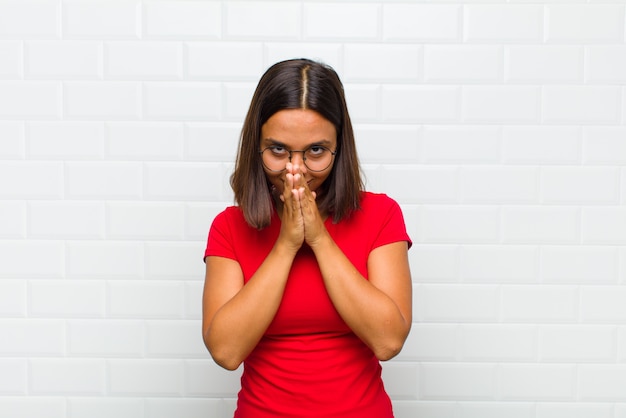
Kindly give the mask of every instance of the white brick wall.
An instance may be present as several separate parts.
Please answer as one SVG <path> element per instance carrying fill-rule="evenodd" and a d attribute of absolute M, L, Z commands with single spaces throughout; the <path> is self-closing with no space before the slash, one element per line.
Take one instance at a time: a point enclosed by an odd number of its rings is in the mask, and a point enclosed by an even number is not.
<path fill-rule="evenodd" d="M 414 246 L 410 253 L 414 285 L 414 326 L 401 355 L 384 365 L 384 376 L 398 418 L 626 418 L 626 7 L 621 0 L 446 2 L 413 1 L 67 0 L 0 0 L 0 418 L 97 418 L 231 417 L 241 372 L 225 372 L 211 361 L 200 339 L 200 303 L 203 275 L 202 253 L 212 217 L 233 201 L 228 183 L 242 120 L 258 78 L 271 63 L 296 56 L 319 58 L 335 67 L 344 81 L 369 189 L 388 193 L 402 204 Z"/>

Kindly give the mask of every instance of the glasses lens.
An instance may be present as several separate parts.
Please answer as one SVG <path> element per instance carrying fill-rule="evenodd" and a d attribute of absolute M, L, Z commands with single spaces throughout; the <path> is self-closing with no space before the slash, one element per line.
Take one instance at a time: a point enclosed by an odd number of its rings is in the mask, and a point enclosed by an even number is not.
<path fill-rule="evenodd" d="M 287 162 L 289 162 L 289 153 L 286 151 L 280 151 L 280 152 L 275 149 L 270 147 L 263 150 L 262 154 L 262 158 L 263 164 L 266 168 L 272 171 L 281 171 L 285 169 Z"/>
<path fill-rule="evenodd" d="M 264 166 L 269 170 L 279 172 L 285 169 L 287 164 L 290 160 L 290 153 L 302 152 L 305 166 L 311 171 L 324 171 L 332 164 L 333 154 L 329 149 L 321 146 L 313 146 L 303 151 L 288 151 L 281 147 L 268 147 L 262 151 L 262 161 Z"/>
<path fill-rule="evenodd" d="M 314 171 L 323 171 L 331 165 L 333 155 L 330 150 L 324 147 L 318 146 L 314 146 L 307 149 L 304 153 L 305 158 L 304 163 L 309 170 Z"/>

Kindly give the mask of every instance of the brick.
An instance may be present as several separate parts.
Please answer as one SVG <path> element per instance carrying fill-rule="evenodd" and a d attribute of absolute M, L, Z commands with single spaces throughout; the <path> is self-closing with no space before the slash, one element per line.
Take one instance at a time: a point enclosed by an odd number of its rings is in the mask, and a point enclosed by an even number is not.
<path fill-rule="evenodd" d="M 173 398 L 165 399 L 151 398 L 145 400 L 145 408 L 147 416 L 154 418 L 166 418 L 180 414 L 187 418 L 205 418 L 206 416 L 217 417 L 227 417 L 224 406 L 224 401 L 221 399 L 208 399 L 186 398 L 177 399 Z"/>
<path fill-rule="evenodd" d="M 604 207 L 592 208 L 583 208 L 581 226 L 583 244 L 609 244 L 622 245 L 626 244 L 626 208 L 618 207 Z"/>
<path fill-rule="evenodd" d="M 302 19 L 300 4 L 271 1 L 258 2 L 246 1 L 230 2 L 224 5 L 226 15 L 224 33 L 227 39 L 257 38 L 272 39 L 289 39 L 294 40 L 300 37 L 300 27 Z"/>
<path fill-rule="evenodd" d="M 430 243 L 497 243 L 499 232 L 499 212 L 497 208 L 483 207 L 448 207 L 431 205 L 423 209 L 417 232 L 416 241 Z"/>
<path fill-rule="evenodd" d="M 27 361 L 24 359 L 8 359 L 0 358 L 0 368 L 3 372 L 0 376 L 0 393 L 2 396 L 13 395 L 27 395 Z M 2 408 L 0 405 L 0 412 L 2 412 Z"/>
<path fill-rule="evenodd" d="M 431 401 L 421 400 L 417 401 L 401 400 L 393 400 L 394 416 L 397 418 L 413 418 L 416 416 L 427 418 L 438 418 L 453 417 L 458 406 L 458 402 L 448 401 Z"/>
<path fill-rule="evenodd" d="M 222 177 L 222 168 L 219 164 L 205 163 L 188 163 L 146 163 L 144 166 L 144 182 L 145 198 L 151 200 L 216 200 L 220 198 L 220 194 L 208 187 L 206 183 L 207 179 L 212 179 L 217 184 L 222 184 L 224 181 Z"/>
<path fill-rule="evenodd" d="M 222 11 L 220 2 L 167 0 L 163 1 L 158 0 L 143 3 L 144 38 L 172 39 L 219 39 L 222 32 Z"/>
<path fill-rule="evenodd" d="M 139 242 L 122 242 L 108 241 L 104 242 L 82 241 L 71 241 L 66 244 L 66 277 L 80 280 L 93 279 L 137 279 L 144 277 L 144 245 Z"/>
<path fill-rule="evenodd" d="M 539 113 L 539 89 L 533 86 L 469 86 L 462 89 L 462 117 L 465 122 L 529 123 L 538 121 Z"/>
<path fill-rule="evenodd" d="M 204 276 L 204 266 L 200 261 L 206 244 L 202 241 L 194 243 L 150 243 L 146 244 L 146 275 L 153 279 L 201 280 Z"/>
<path fill-rule="evenodd" d="M 422 283 L 435 282 L 454 282 L 458 281 L 459 273 L 459 255 L 460 251 L 458 247 L 454 245 L 424 245 L 414 244 L 410 252 L 413 263 L 411 263 L 413 281 Z"/>
<path fill-rule="evenodd" d="M 207 239 L 209 230 L 214 217 L 227 207 L 233 203 L 227 203 L 189 202 L 185 208 L 185 239 L 190 240 L 203 241 L 203 246 Z M 197 254 L 201 257 L 204 255 L 204 248 L 201 248 L 203 254 Z"/>
<path fill-rule="evenodd" d="M 441 168 L 437 167 L 415 168 L 411 166 L 395 166 L 392 165 L 384 167 L 381 174 L 386 188 L 386 192 L 393 196 L 397 199 L 406 203 L 412 203 L 435 202 L 440 203 L 456 201 L 458 185 L 457 178 L 457 170 L 453 168 Z M 410 187 L 407 187 L 407 180 L 410 180 Z"/>
<path fill-rule="evenodd" d="M 144 324 L 143 320 L 79 319 L 68 321 L 67 333 L 68 349 L 68 354 L 74 357 L 142 357 L 145 353 L 145 335 Z"/>
<path fill-rule="evenodd" d="M 424 48 L 424 77 L 427 82 L 438 83 L 461 83 L 466 84 L 471 83 L 494 82 L 503 81 L 503 52 L 502 47 L 493 46 L 461 45 L 463 46 L 431 45 Z"/>
<path fill-rule="evenodd" d="M 586 49 L 585 61 L 586 67 L 586 80 L 595 84 L 609 84 L 622 83 L 626 82 L 626 47 L 622 46 L 591 46 Z"/>
<path fill-rule="evenodd" d="M 180 43 L 170 42 L 126 42 L 106 42 L 104 50 L 104 73 L 106 78 L 113 79 L 136 79 L 141 80 L 166 79 L 183 79 L 183 48 Z"/>
<path fill-rule="evenodd" d="M 66 82 L 64 86 L 65 114 L 68 119 L 96 119 L 100 120 L 119 119 L 135 119 L 139 117 L 140 111 L 140 84 L 131 82 Z"/>
<path fill-rule="evenodd" d="M 23 280 L 2 280 L 0 283 L 0 316 L 5 318 L 16 317 L 25 317 L 27 313 L 27 283 Z"/>
<path fill-rule="evenodd" d="M 414 320 L 433 322 L 476 322 L 495 321 L 497 316 L 499 293 L 497 286 L 485 285 L 455 285 L 425 284 L 416 287 L 414 296 L 415 306 Z"/>
<path fill-rule="evenodd" d="M 135 360 L 119 359 L 109 361 L 108 365 L 109 375 L 109 393 L 114 395 L 135 396 L 180 396 L 182 389 L 183 369 L 181 361 L 177 360 L 163 360 L 139 359 Z"/>
<path fill-rule="evenodd" d="M 343 44 L 338 42 L 334 43 L 326 42 L 322 43 L 308 42 L 281 42 L 264 42 L 264 62 L 269 65 L 287 59 L 291 59 L 295 57 L 309 57 L 312 59 L 318 60 L 331 66 L 337 71 L 342 73 L 343 51 Z M 261 71 L 260 70 L 256 76 L 257 79 Z"/>
<path fill-rule="evenodd" d="M 521 365 L 504 365 L 500 366 L 499 373 L 500 392 L 503 400 L 520 400 L 571 401 L 575 400 L 576 388 L 575 390 L 576 369 L 573 365 L 529 364 Z"/>
<path fill-rule="evenodd" d="M 410 363 L 388 362 L 383 369 L 382 374 L 382 378 L 385 384 L 385 391 L 394 399 L 418 399 L 418 371 L 419 365 L 415 363 Z"/>
<path fill-rule="evenodd" d="M 38 416 L 44 416 L 48 418 L 66 418 L 66 400 L 61 397 L 54 397 L 21 396 L 19 397 L 4 397 L 0 398 L 0 415 L 15 418 L 26 418 Z"/>
<path fill-rule="evenodd" d="M 188 281 L 184 283 L 184 318 L 187 319 L 202 320 L 202 301 L 203 287 L 204 283 L 202 279 L 195 281 Z"/>
<path fill-rule="evenodd" d="M 430 364 L 426 363 L 420 365 L 419 374 L 420 398 L 430 400 L 444 400 L 452 398 L 458 400 L 470 400 L 474 401 L 483 400 L 489 400 L 494 398 L 496 387 L 496 369 L 494 365 L 488 364 Z"/>
<path fill-rule="evenodd" d="M 626 367 L 622 364 L 599 364 L 595 365 L 579 365 L 578 388 L 580 400 L 589 401 L 613 401 L 622 402 L 626 394 Z"/>
<path fill-rule="evenodd" d="M 16 201 L 0 201 L 0 236 L 2 239 L 17 238 L 24 238 L 26 235 L 27 220 L 26 211 L 26 205 L 24 202 Z"/>
<path fill-rule="evenodd" d="M 616 4 L 554 4 L 546 6 L 546 41 L 551 42 L 582 42 L 586 43 L 599 42 L 622 42 L 624 38 L 624 6 Z"/>
<path fill-rule="evenodd" d="M 626 288 L 615 286 L 586 286 L 581 289 L 581 295 L 580 308 L 582 321 L 586 323 L 612 323 L 623 324 L 626 319 L 626 306 L 623 302 L 626 295 Z"/>
<path fill-rule="evenodd" d="M 542 206 L 516 207 L 503 207 L 501 225 L 503 242 L 510 243 L 539 244 L 537 243 L 566 244 L 578 243 L 580 239 L 580 217 L 578 208 Z"/>
<path fill-rule="evenodd" d="M 617 248 L 609 247 L 600 247 L 578 246 L 574 247 L 546 246 L 541 249 L 541 275 L 542 281 L 550 283 L 577 284 L 616 284 L 618 280 L 619 261 Z"/>
<path fill-rule="evenodd" d="M 24 73 L 27 78 L 46 79 L 96 79 L 102 77 L 102 48 L 100 42 L 90 41 L 30 41 L 25 44 L 25 68 Z"/>
<path fill-rule="evenodd" d="M 60 4 L 57 0 L 5 0 L 0 5 L 0 37 L 7 38 L 59 38 Z M 36 9 L 36 13 L 32 12 Z"/>
<path fill-rule="evenodd" d="M 535 418 L 534 412 L 535 408 L 534 404 L 530 402 L 517 402 L 511 401 L 507 402 L 493 401 L 481 401 L 479 402 L 459 402 L 457 405 L 457 410 L 460 417 L 502 418 L 500 417 L 515 418 Z"/>
<path fill-rule="evenodd" d="M 535 327 L 531 325 L 503 325 L 463 324 L 459 329 L 460 360 L 464 361 L 499 362 L 531 362 L 536 361 L 536 343 L 537 339 Z"/>
<path fill-rule="evenodd" d="M 541 41 L 543 34 L 543 5 L 533 5 L 509 4 L 505 5 L 495 4 L 476 4 L 464 6 L 464 40 L 471 42 L 521 42 L 532 43 Z"/>
<path fill-rule="evenodd" d="M 0 330 L 3 337 L 3 343 L 0 347 L 0 353 L 3 357 L 56 356 L 63 356 L 65 353 L 65 325 L 62 320 L 46 319 L 2 319 L 0 322 Z"/>
<path fill-rule="evenodd" d="M 99 239 L 104 238 L 105 228 L 105 209 L 103 204 L 99 202 L 89 202 L 46 201 L 42 202 L 30 202 L 28 209 L 29 219 L 29 238 L 66 238 Z"/>
<path fill-rule="evenodd" d="M 145 318 L 178 319 L 182 317 L 184 292 L 183 294 L 183 284 L 169 282 L 120 281 L 120 282 L 108 282 L 108 312 L 110 317 L 117 318 Z"/>
<path fill-rule="evenodd" d="M 539 349 L 541 361 L 552 363 L 556 362 L 579 363 L 583 362 L 610 363 L 614 361 L 617 347 L 616 328 L 611 326 L 585 325 L 560 325 L 558 326 L 541 326 L 539 333 Z"/>
<path fill-rule="evenodd" d="M 203 359 L 201 360 L 184 360 L 185 384 L 185 394 L 193 396 L 231 398 L 235 397 L 240 388 L 240 379 L 243 366 L 235 371 L 230 371 L 223 369 L 218 366 L 210 359 Z"/>
<path fill-rule="evenodd" d="M 385 122 L 425 123 L 430 122 L 455 122 L 459 119 L 460 93 L 458 87 L 440 86 L 389 85 L 382 87 L 382 98 L 380 102 L 382 109 L 382 116 Z"/>
<path fill-rule="evenodd" d="M 470 245 L 460 247 L 460 274 L 462 282 L 481 283 L 531 283 L 536 282 L 539 269 L 538 249 L 534 246 L 511 246 Z"/>
<path fill-rule="evenodd" d="M 236 121 L 238 122 L 244 120 L 250 105 L 251 100 L 253 96 L 256 85 L 252 83 L 229 82 L 223 84 L 223 92 L 225 101 L 222 105 L 223 111 L 222 119 L 226 121 Z"/>
<path fill-rule="evenodd" d="M 502 149 L 503 161 L 509 164 L 579 164 L 581 159 L 581 129 L 577 127 L 565 126 L 503 126 L 502 131 Z"/>
<path fill-rule="evenodd" d="M 75 395 L 103 395 L 105 390 L 105 365 L 103 361 L 98 359 L 30 359 L 30 372 L 32 393 L 39 395 L 57 395 L 71 393 Z"/>
<path fill-rule="evenodd" d="M 520 285 L 510 285 L 502 288 L 501 307 L 503 320 L 507 322 L 571 323 L 576 321 L 578 317 L 578 290 L 575 286 L 551 285 L 532 286 Z"/>
<path fill-rule="evenodd" d="M 395 82 L 417 82 L 421 77 L 421 47 L 412 45 L 361 44 L 353 44 L 344 46 L 344 68 L 341 76 L 346 82 L 363 81 L 382 81 L 387 80 Z"/>
<path fill-rule="evenodd" d="M 575 83 L 583 81 L 584 67 L 584 49 L 578 46 L 528 45 L 530 46 L 510 46 L 505 49 L 505 79 L 509 82 L 534 83 Z"/>
<path fill-rule="evenodd" d="M 179 203 L 163 203 L 141 202 L 132 203 L 126 202 L 113 202 L 108 204 L 108 220 L 107 237 L 115 239 L 145 239 L 178 240 L 182 238 L 184 227 L 184 209 Z"/>
<path fill-rule="evenodd" d="M 10 241 L 0 241 L 0 254 L 3 254 L 3 259 L 0 265 L 0 277 L 7 278 L 59 278 L 63 276 L 64 272 L 64 247 L 62 242 L 58 241 L 44 241 L 28 240 Z M 32 261 L 34 258 L 38 259 L 36 263 Z"/>
<path fill-rule="evenodd" d="M 590 404 L 582 402 L 573 402 L 569 403 L 537 403 L 536 418 L 585 418 L 593 416 L 595 418 L 613 418 L 613 409 L 611 405 L 594 404 Z"/>
<path fill-rule="evenodd" d="M 221 112 L 221 98 L 220 85 L 213 83 L 186 82 L 182 83 L 160 82 L 144 82 L 143 108 L 144 116 L 148 119 L 200 120 L 219 119 Z"/>
<path fill-rule="evenodd" d="M 389 41 L 444 42 L 458 41 L 461 35 L 459 31 L 460 26 L 461 9 L 459 5 L 392 3 L 383 5 L 383 22 L 382 27 L 383 39 Z"/>
<path fill-rule="evenodd" d="M 542 119 L 548 123 L 562 123 L 567 124 L 571 123 L 586 124 L 609 124 L 619 122 L 620 96 L 620 89 L 614 86 L 545 86 L 542 91 Z"/>
<path fill-rule="evenodd" d="M 60 281 L 42 280 L 31 282 L 29 288 L 29 314 L 33 317 L 49 318 L 60 317 L 103 317 L 105 314 L 105 287 L 103 282 L 76 282 Z"/>
<path fill-rule="evenodd" d="M 136 160 L 140 161 L 151 160 L 179 160 L 183 159 L 184 141 L 184 128 L 182 124 L 177 122 L 111 122 L 106 124 L 106 133 L 105 154 L 107 159 L 118 160 Z"/>
<path fill-rule="evenodd" d="M 142 167 L 140 163 L 130 162 L 72 162 L 66 164 L 66 196 L 73 199 L 137 199 L 142 197 Z"/>
<path fill-rule="evenodd" d="M 400 354 L 396 358 L 398 362 L 403 364 L 409 361 L 434 362 L 455 361 L 458 357 L 458 327 L 454 324 L 441 324 L 413 323 L 411 331 Z"/>
<path fill-rule="evenodd" d="M 626 165 L 626 141 L 623 140 L 626 138 L 626 127 L 611 126 L 603 126 L 601 127 L 586 127 L 583 131 L 583 159 L 585 163 L 596 164 L 607 164 Z"/>
<path fill-rule="evenodd" d="M 420 151 L 421 131 L 418 126 L 408 125 L 377 125 L 366 124 L 354 126 L 356 142 L 360 161 L 364 163 L 392 163 L 396 164 L 403 163 L 417 163 L 420 157 Z"/>
<path fill-rule="evenodd" d="M 135 39 L 139 37 L 140 8 L 142 2 L 135 0 L 93 0 L 87 3 L 81 0 L 66 0 L 63 4 L 63 33 L 65 37 L 74 38 L 115 39 Z"/>
<path fill-rule="evenodd" d="M 544 167 L 541 171 L 541 197 L 543 202 L 554 203 L 614 204 L 619 202 L 620 195 L 619 188 L 619 169 L 610 167 Z"/>
<path fill-rule="evenodd" d="M 263 45 L 255 43 L 234 42 L 222 43 L 213 42 L 209 43 L 199 42 L 190 42 L 185 44 L 187 76 L 190 79 L 204 79 L 220 81 L 233 79 L 256 80 L 263 71 Z"/>
<path fill-rule="evenodd" d="M 106 418 L 114 416 L 117 417 L 136 417 L 143 416 L 144 410 L 144 400 L 137 398 L 126 399 L 122 398 L 106 397 L 97 398 L 75 397 L 67 399 L 68 407 L 72 418 Z"/>
<path fill-rule="evenodd" d="M 20 79 L 23 74 L 23 54 L 22 50 L 23 48 L 21 43 L 17 41 L 0 41 L 0 79 Z"/>
<path fill-rule="evenodd" d="M 35 81 L 0 81 L 0 116 L 4 119 L 56 119 L 60 116 L 61 110 L 61 89 L 60 84 L 55 82 Z"/>
<path fill-rule="evenodd" d="M 466 167 L 459 170 L 459 188 L 462 201 L 476 203 L 502 203 L 506 202 L 525 203 L 532 203 L 537 202 L 539 192 L 538 187 L 538 170 L 533 167 Z"/>
<path fill-rule="evenodd" d="M 27 124 L 27 139 L 26 150 L 29 158 L 34 159 L 66 160 L 81 159 L 88 159 L 97 160 L 102 158 L 104 146 L 104 127 L 102 123 L 84 122 L 46 122 L 32 121 Z"/>
<path fill-rule="evenodd" d="M 380 5 L 361 3 L 356 4 L 346 3 L 304 3 L 302 13 L 305 39 L 344 39 L 373 40 L 377 38 L 380 31 L 379 27 Z"/>
<path fill-rule="evenodd" d="M 0 143 L 0 159 L 24 159 L 25 150 L 25 143 L 24 124 L 20 122 L 6 121 L 0 121 L 0 137 L 4 138 Z"/>
<path fill-rule="evenodd" d="M 188 321 L 174 320 L 176 321 L 151 321 L 146 324 L 146 338 L 147 356 L 152 357 L 191 358 L 207 358 L 207 350 L 203 343 L 201 336 L 199 336 L 199 330 L 201 330 L 201 322 L 196 320 Z"/>

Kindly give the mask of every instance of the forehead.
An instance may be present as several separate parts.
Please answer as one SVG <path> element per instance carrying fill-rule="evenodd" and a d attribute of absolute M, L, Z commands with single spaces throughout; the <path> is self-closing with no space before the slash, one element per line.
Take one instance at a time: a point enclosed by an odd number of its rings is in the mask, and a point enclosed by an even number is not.
<path fill-rule="evenodd" d="M 285 109 L 277 112 L 268 119 L 261 129 L 261 142 L 277 141 L 289 146 L 296 147 L 304 146 L 314 143 L 319 143 L 336 144 L 336 130 L 333 124 L 317 112 L 309 109 Z"/>

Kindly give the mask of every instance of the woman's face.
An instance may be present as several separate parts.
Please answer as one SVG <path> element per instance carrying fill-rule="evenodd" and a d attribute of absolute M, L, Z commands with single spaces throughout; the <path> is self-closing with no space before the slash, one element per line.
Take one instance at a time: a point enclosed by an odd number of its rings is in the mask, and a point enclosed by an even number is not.
<path fill-rule="evenodd" d="M 335 153 L 337 146 L 337 133 L 333 124 L 315 111 L 307 109 L 286 109 L 277 112 L 271 116 L 261 128 L 260 150 L 272 147 L 281 152 L 312 149 L 311 157 L 307 161 L 311 167 L 315 164 L 313 155 L 324 147 Z M 329 175 L 334 164 L 334 156 L 329 166 L 321 171 L 311 171 L 305 164 L 303 152 L 292 152 L 291 157 L 291 163 L 299 166 L 301 172 L 312 191 L 317 191 Z M 286 170 L 278 172 L 271 171 L 264 166 L 265 173 L 269 181 L 281 194 L 284 186 L 283 182 L 286 175 Z"/>

